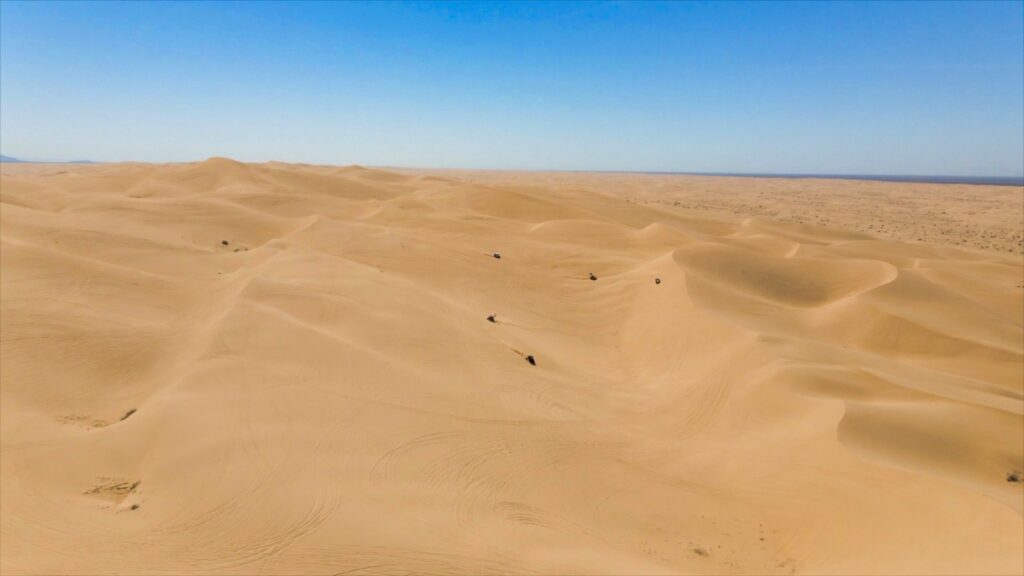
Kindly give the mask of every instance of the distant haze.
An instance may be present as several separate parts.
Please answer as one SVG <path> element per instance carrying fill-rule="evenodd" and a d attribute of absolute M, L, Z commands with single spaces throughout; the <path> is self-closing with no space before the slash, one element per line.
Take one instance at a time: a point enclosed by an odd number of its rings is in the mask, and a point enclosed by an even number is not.
<path fill-rule="evenodd" d="M 856 3 L 59 3 L 0 2 L 0 150 L 16 159 L 179 162 L 223 155 L 241 160 L 432 167 L 751 173 L 925 175 L 1020 177 L 1024 174 L 1024 10 L 1022 2 Z"/>
<path fill-rule="evenodd" d="M 88 160 L 56 160 L 52 159 L 48 160 L 22 159 L 4 155 L 0 155 L 0 162 L 5 163 L 58 163 L 81 164 L 90 164 L 95 162 Z"/>

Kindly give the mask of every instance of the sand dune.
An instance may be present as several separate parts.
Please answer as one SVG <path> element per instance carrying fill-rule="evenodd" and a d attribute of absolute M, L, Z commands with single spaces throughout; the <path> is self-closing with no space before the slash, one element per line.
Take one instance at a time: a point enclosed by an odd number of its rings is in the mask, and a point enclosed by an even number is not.
<path fill-rule="evenodd" d="M 1009 480 L 1024 471 L 1024 274 L 1017 217 L 987 210 L 995 197 L 1014 210 L 1022 190 L 936 194 L 926 185 L 703 178 L 704 192 L 727 189 L 711 210 L 673 182 L 642 175 L 564 175 L 397 171 L 213 160 L 193 164 L 3 165 L 0 190 L 2 266 L 0 449 L 0 570 L 5 574 L 341 574 L 459 573 L 642 574 L 1019 574 L 1024 572 L 1024 484 Z M 778 204 L 784 186 L 815 187 L 812 205 Z M 974 198 L 978 217 L 972 234 L 959 235 Z M 890 220 L 876 206 L 895 197 L 900 208 Z"/>
<path fill-rule="evenodd" d="M 781 235 L 800 234 L 816 226 L 830 227 L 830 238 L 836 239 L 839 228 L 902 241 L 925 242 L 1024 254 L 1024 195 L 1020 186 L 882 182 L 878 181 L 807 178 L 763 178 L 660 174 L 547 172 L 543 173 L 468 170 L 399 171 L 406 173 L 447 178 L 497 187 L 528 186 L 540 188 L 583 189 L 622 198 L 631 203 L 655 206 L 668 206 L 715 217 L 753 216 L 759 225 L 770 219 L 779 222 L 814 225 L 809 227 L 771 227 Z"/>

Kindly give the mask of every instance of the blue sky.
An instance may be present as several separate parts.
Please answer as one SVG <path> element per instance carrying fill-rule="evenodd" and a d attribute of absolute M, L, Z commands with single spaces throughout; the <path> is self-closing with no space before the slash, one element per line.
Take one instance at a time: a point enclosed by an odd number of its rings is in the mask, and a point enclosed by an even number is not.
<path fill-rule="evenodd" d="M 726 3 L 324 3 L 33 3 L 4 0 L 0 5 L 0 150 L 6 155 L 34 159 L 184 161 L 224 155 L 242 160 L 436 167 L 873 174 L 1020 175 L 1024 172 L 1024 3 Z"/>

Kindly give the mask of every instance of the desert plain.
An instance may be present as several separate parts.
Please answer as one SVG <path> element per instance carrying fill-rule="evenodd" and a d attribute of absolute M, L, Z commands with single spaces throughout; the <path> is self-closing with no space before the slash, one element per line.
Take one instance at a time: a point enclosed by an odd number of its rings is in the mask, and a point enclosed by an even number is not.
<path fill-rule="evenodd" d="M 422 170 L 245 163 L 217 158 L 187 164 L 2 165 L 0 181 L 0 574 L 1021 574 L 1024 570 L 1024 193 L 1022 187 L 665 175 Z"/>

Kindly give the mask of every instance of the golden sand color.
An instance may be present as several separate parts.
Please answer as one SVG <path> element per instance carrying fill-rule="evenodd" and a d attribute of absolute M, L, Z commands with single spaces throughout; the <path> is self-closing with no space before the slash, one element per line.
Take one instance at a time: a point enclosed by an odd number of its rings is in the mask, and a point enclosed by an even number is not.
<path fill-rule="evenodd" d="M 2 168 L 0 379 L 0 573 L 14 574 L 480 574 L 1021 573 L 1024 569 L 1024 484 L 1011 480 L 1024 470 L 1024 273 L 1020 253 L 1021 188 L 653 176 L 424 172 L 211 161 L 190 164 L 6 165 Z"/>

